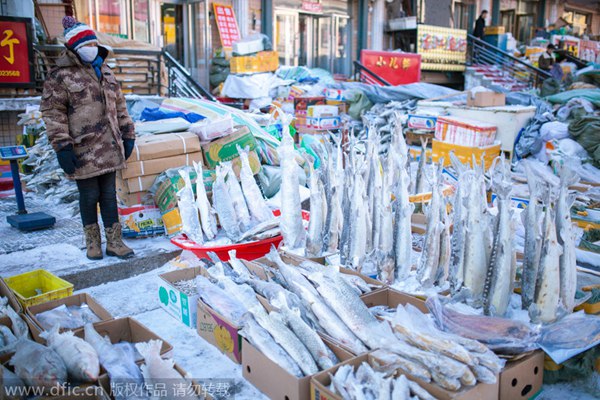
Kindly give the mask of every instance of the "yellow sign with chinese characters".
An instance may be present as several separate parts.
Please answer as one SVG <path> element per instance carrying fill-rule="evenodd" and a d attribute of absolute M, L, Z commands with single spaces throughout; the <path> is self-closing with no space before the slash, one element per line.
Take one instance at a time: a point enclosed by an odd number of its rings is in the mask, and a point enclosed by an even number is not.
<path fill-rule="evenodd" d="M 427 25 L 417 25 L 417 53 L 421 55 L 421 69 L 426 70 L 449 71 L 462 71 L 465 69 L 467 50 L 467 31 Z"/>

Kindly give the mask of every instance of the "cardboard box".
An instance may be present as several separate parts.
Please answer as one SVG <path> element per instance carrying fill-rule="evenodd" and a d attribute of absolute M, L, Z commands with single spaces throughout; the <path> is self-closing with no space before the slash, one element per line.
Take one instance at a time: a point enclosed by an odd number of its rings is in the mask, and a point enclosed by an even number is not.
<path fill-rule="evenodd" d="M 173 352 L 173 346 L 169 343 L 150 330 L 144 325 L 130 317 L 126 317 L 98 323 L 93 325 L 95 329 L 102 337 L 108 337 L 113 344 L 125 341 L 132 343 L 138 343 L 147 342 L 151 340 L 162 340 L 162 345 L 160 353 L 163 358 L 172 358 Z M 74 332 L 75 336 L 83 338 L 84 334 L 83 329 Z"/>
<path fill-rule="evenodd" d="M 136 178 L 134 177 L 159 174 L 166 170 L 166 169 L 179 167 L 187 165 L 192 166 L 194 162 L 199 163 L 203 163 L 203 152 L 196 152 L 194 153 L 188 153 L 164 158 L 141 161 L 136 161 L 128 162 L 125 169 L 121 170 L 121 175 L 123 179 Z"/>
<path fill-rule="evenodd" d="M 325 105 L 325 96 L 320 96 L 306 97 L 303 96 L 299 97 L 294 97 L 294 108 L 297 116 L 299 111 L 307 112 L 309 106 L 320 105 Z"/>
<path fill-rule="evenodd" d="M 311 387 L 311 382 L 312 376 L 307 376 L 300 378 L 294 376 L 263 354 L 245 339 L 243 341 L 242 371 L 243 377 L 251 383 L 267 396 L 272 399 L 299 400 L 308 399 Z M 326 345 L 333 351 L 340 361 L 345 361 L 353 358 L 352 354 L 334 344 L 326 339 L 323 339 Z"/>
<path fill-rule="evenodd" d="M 204 388 L 197 382 L 193 379 L 190 380 L 186 371 L 176 363 L 174 363 L 173 367 L 182 377 L 182 383 L 189 384 L 194 393 L 199 399 L 206 400 L 211 400 L 214 398 L 209 394 L 205 393 Z M 146 388 L 151 391 L 154 390 L 158 391 L 155 397 L 151 398 L 162 398 L 161 389 L 167 390 L 169 394 L 169 398 L 177 398 L 177 395 L 173 396 L 175 392 L 182 388 L 178 382 L 159 382 L 161 386 L 156 385 L 154 388 L 145 382 Z M 98 381 L 99 386 L 107 393 L 110 393 L 111 397 L 109 398 L 113 399 L 112 395 L 111 382 L 110 378 L 107 373 L 104 373 L 99 376 Z M 137 364 L 141 366 L 143 362 Z M 190 395 L 186 392 L 186 396 Z"/>
<path fill-rule="evenodd" d="M 335 116 L 333 117 L 307 118 L 307 122 L 306 126 L 311 129 L 320 130 L 330 130 L 339 129 L 341 126 L 341 120 L 339 116 Z"/>
<path fill-rule="evenodd" d="M 544 364 L 544 352 L 540 350 L 536 350 L 531 354 L 519 360 L 508 362 L 500 374 L 499 400 L 523 400 L 535 398 L 542 388 Z"/>
<path fill-rule="evenodd" d="M 232 74 L 247 74 L 276 71 L 279 66 L 279 56 L 277 51 L 263 51 L 251 56 L 242 56 L 232 57 L 230 60 L 230 70 Z"/>
<path fill-rule="evenodd" d="M 129 193 L 121 192 L 117 192 L 117 200 L 119 204 L 125 207 L 130 207 L 138 205 L 155 205 L 152 195 L 146 191 L 141 191 L 143 192 Z"/>
<path fill-rule="evenodd" d="M 337 89 L 325 88 L 324 91 L 324 95 L 327 101 L 336 101 L 343 102 L 347 100 L 348 100 L 345 95 L 345 90 L 341 89 Z"/>
<path fill-rule="evenodd" d="M 505 33 L 505 27 L 503 26 L 488 26 L 484 28 L 484 35 L 500 35 Z"/>
<path fill-rule="evenodd" d="M 4 297 L 8 299 L 8 304 L 18 313 L 24 312 L 21 305 L 14 294 L 14 293 L 7 285 L 3 278 L 0 277 L 0 297 Z"/>
<path fill-rule="evenodd" d="M 424 301 L 414 296 L 399 291 L 392 288 L 387 287 L 361 296 L 361 298 L 367 307 L 369 308 L 380 305 L 384 305 L 392 308 L 396 308 L 400 305 L 410 304 L 414 306 L 423 313 L 430 313 Z"/>
<path fill-rule="evenodd" d="M 326 102 L 327 105 L 337 106 L 338 108 L 338 113 L 340 114 L 347 113 L 348 111 L 348 103 L 344 102 L 346 101 L 329 100 L 330 99 L 326 100 Z"/>
<path fill-rule="evenodd" d="M 211 142 L 203 143 L 202 148 L 208 168 L 215 168 L 220 162 L 232 161 L 232 166 L 237 176 L 239 176 L 239 172 L 241 168 L 241 162 L 237 146 L 243 149 L 249 149 L 249 163 L 254 174 L 258 173 L 261 167 L 259 158 L 255 150 L 257 146 L 256 140 L 252 134 L 246 126 L 239 126 L 235 132 L 225 137 L 217 139 Z"/>
<path fill-rule="evenodd" d="M 473 94 L 468 93 L 467 98 L 467 106 L 472 107 L 486 107 L 505 106 L 506 102 L 505 93 L 498 93 L 490 91 L 486 91 L 484 92 L 477 92 Z"/>
<path fill-rule="evenodd" d="M 457 392 L 449 391 L 444 389 L 433 383 L 428 383 L 404 373 L 400 370 L 396 370 L 394 375 L 403 374 L 409 379 L 417 383 L 435 398 L 441 400 L 469 400 L 496 399 L 498 395 L 498 390 L 499 384 L 478 384 L 474 386 L 465 388 Z M 364 362 L 373 365 L 373 358 L 370 353 L 355 357 L 339 364 L 327 370 L 314 375 L 311 382 L 310 400 L 342 400 L 342 397 L 330 391 L 331 377 L 342 365 L 352 365 L 355 370 Z"/>
<path fill-rule="evenodd" d="M 141 136 L 136 139 L 135 146 L 129 161 L 129 162 L 163 158 L 189 153 L 194 153 L 201 150 L 200 143 L 198 136 L 189 132 L 184 132 L 180 133 L 174 133 L 151 135 Z"/>
<path fill-rule="evenodd" d="M 407 122 L 407 126 L 412 129 L 431 130 L 431 131 L 435 130 L 436 123 L 438 118 L 434 116 L 411 114 L 409 114 Z"/>
<path fill-rule="evenodd" d="M 153 175 L 140 176 L 133 178 L 125 179 L 126 185 L 128 189 L 130 194 L 140 192 L 147 191 L 151 188 L 154 183 L 155 179 L 160 175 L 158 174 L 151 174 Z"/>
<path fill-rule="evenodd" d="M 307 117 L 312 118 L 333 117 L 338 116 L 339 110 L 337 106 L 329 105 L 313 105 L 308 107 L 307 112 Z"/>
<path fill-rule="evenodd" d="M 159 305 L 169 314 L 190 328 L 197 329 L 197 307 L 199 296 L 198 294 L 190 295 L 185 294 L 174 286 L 175 282 L 186 280 L 191 280 L 200 275 L 205 275 L 202 267 L 192 267 L 169 272 L 159 275 L 161 282 L 158 288 Z"/>
<path fill-rule="evenodd" d="M 220 314 L 200 299 L 197 300 L 197 331 L 199 335 L 209 343 L 213 345 L 234 362 L 242 364 L 242 337 L 239 333 L 241 327 L 235 324 Z"/>
<path fill-rule="evenodd" d="M 101 321 L 109 321 L 113 319 L 112 315 L 103 307 L 90 295 L 86 293 L 81 293 L 60 299 L 28 307 L 26 313 L 31 323 L 30 328 L 34 340 L 40 343 L 44 344 L 46 340 L 39 336 L 44 329 L 38 320 L 36 316 L 40 313 L 51 310 L 62 305 L 69 306 L 80 306 L 85 303 L 99 318 Z M 83 331 L 83 327 L 79 328 L 73 331 Z M 68 329 L 60 329 L 60 332 L 66 331 Z"/>
<path fill-rule="evenodd" d="M 444 142 L 434 139 L 432 145 L 432 158 L 433 162 L 438 162 L 439 159 L 443 157 L 445 166 L 451 165 L 450 154 L 452 151 L 462 163 L 471 164 L 474 156 L 478 163 L 481 163 L 481 158 L 483 155 L 485 170 L 489 169 L 495 160 L 501 153 L 501 143 L 499 142 L 489 146 L 477 147 L 463 146 Z"/>
<path fill-rule="evenodd" d="M 154 195 L 154 202 L 159 208 L 162 214 L 163 223 L 167 235 L 173 235 L 181 231 L 182 225 L 181 217 L 179 212 L 176 193 L 184 186 L 183 179 L 177 171 L 177 169 L 173 169 L 167 171 L 159 176 L 156 191 Z M 212 192 L 212 185 L 215 179 L 215 170 L 203 169 L 203 181 L 207 193 Z M 193 190 L 196 191 L 196 186 L 197 175 L 194 169 L 187 167 L 189 172 Z"/>
<path fill-rule="evenodd" d="M 118 210 L 119 218 L 122 228 L 122 236 L 128 238 L 134 238 L 161 235 L 165 233 L 164 227 L 160 210 L 159 208 L 153 205 L 142 205 L 134 207 L 119 207 Z"/>
<path fill-rule="evenodd" d="M 491 124 L 466 118 L 449 116 L 441 116 L 437 119 L 435 131 L 435 139 L 445 143 L 471 147 L 481 147 L 493 145 L 496 137 L 497 127 Z"/>

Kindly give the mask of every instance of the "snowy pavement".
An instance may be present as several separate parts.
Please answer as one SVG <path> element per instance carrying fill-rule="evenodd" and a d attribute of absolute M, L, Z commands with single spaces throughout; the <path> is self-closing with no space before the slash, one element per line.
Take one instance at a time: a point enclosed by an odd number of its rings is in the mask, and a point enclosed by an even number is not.
<path fill-rule="evenodd" d="M 104 284 L 79 291 L 87 293 L 91 295 L 116 318 L 123 317 L 132 317 L 146 326 L 160 337 L 169 342 L 174 348 L 173 358 L 193 379 L 201 383 L 210 379 L 217 380 L 232 380 L 233 389 L 229 392 L 235 395 L 235 399 L 268 399 L 242 377 L 241 366 L 233 362 L 213 346 L 200 337 L 195 330 L 189 328 L 179 322 L 160 308 L 158 294 L 159 274 L 175 269 L 167 264 L 161 268 L 123 280 Z"/>

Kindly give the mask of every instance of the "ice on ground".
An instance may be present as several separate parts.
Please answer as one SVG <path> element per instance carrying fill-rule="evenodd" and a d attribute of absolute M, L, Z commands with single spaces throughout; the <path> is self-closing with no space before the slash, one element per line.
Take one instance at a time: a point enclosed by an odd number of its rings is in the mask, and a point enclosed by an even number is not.
<path fill-rule="evenodd" d="M 441 286 L 435 286 L 428 288 L 423 288 L 421 284 L 418 280 L 416 275 L 416 271 L 412 270 L 410 273 L 409 277 L 402 281 L 397 281 L 392 284 L 391 287 L 397 290 L 414 295 L 417 295 L 429 297 L 434 296 L 449 289 L 449 285 L 447 281 Z"/>
<path fill-rule="evenodd" d="M 102 305 L 109 312 L 116 318 L 130 316 L 145 312 L 154 310 L 160 307 L 158 296 L 158 288 L 161 280 L 158 276 L 175 268 L 168 263 L 157 269 L 123 280 L 111 282 L 77 291 L 76 293 L 88 293 Z"/>

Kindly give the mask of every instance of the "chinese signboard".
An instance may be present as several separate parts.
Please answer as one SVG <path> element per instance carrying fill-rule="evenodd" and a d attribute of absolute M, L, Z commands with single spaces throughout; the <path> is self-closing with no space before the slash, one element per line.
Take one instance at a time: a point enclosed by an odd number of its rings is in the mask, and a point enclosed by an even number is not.
<path fill-rule="evenodd" d="M 555 45 L 558 49 L 562 49 L 570 51 L 576 57 L 578 57 L 580 45 L 580 39 L 576 37 L 567 35 L 552 35 L 551 39 L 551 43 Z"/>
<path fill-rule="evenodd" d="M 26 18 L 0 17 L 0 87 L 34 87 L 33 60 L 33 52 L 31 38 L 31 20 Z"/>
<path fill-rule="evenodd" d="M 422 64 L 421 68 L 424 70 L 449 71 L 463 71 L 465 68 L 467 49 L 467 31 L 427 25 L 417 25 L 417 53 L 422 56 Z"/>
<path fill-rule="evenodd" d="M 579 48 L 579 58 L 585 61 L 597 63 L 600 59 L 598 58 L 600 55 L 600 42 L 589 40 L 581 40 Z"/>
<path fill-rule="evenodd" d="M 378 76 L 393 85 L 398 85 L 412 83 L 420 81 L 421 65 L 421 56 L 417 54 L 363 50 L 361 52 L 361 64 Z M 376 79 L 372 78 L 368 72 L 363 71 L 365 82 L 373 84 L 381 84 Z"/>
<path fill-rule="evenodd" d="M 314 1 L 303 0 L 302 3 L 302 11 L 304 11 L 314 13 L 322 13 L 323 11 L 323 7 L 320 1 Z"/>
<path fill-rule="evenodd" d="M 240 39 L 240 34 L 234 12 L 232 6 L 213 3 L 214 9 L 214 13 L 222 45 L 225 48 L 231 48 L 233 43 Z"/>

